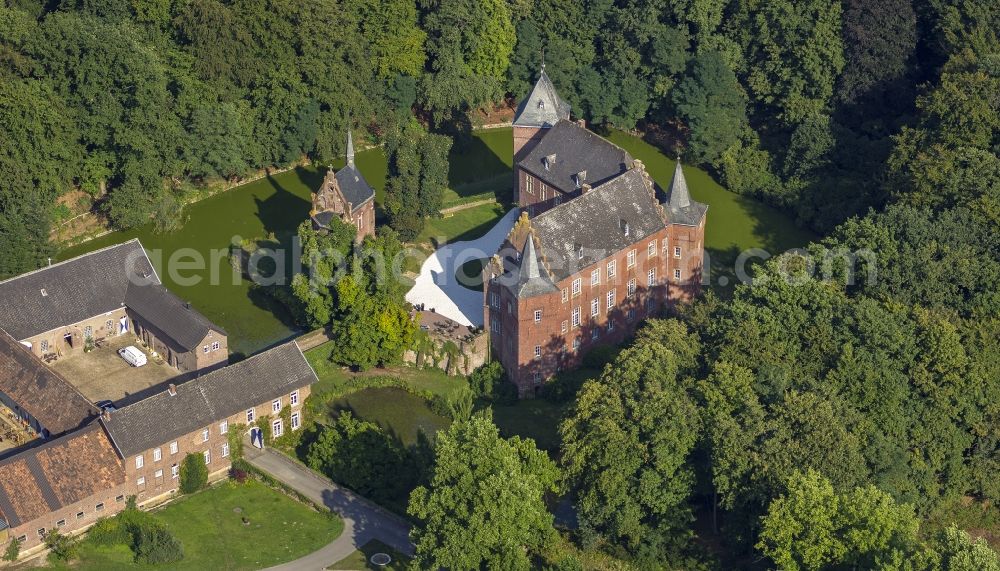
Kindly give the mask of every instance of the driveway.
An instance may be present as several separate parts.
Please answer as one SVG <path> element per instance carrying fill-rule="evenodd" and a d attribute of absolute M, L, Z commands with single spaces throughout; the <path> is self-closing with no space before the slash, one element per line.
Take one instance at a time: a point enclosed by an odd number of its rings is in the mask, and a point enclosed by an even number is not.
<path fill-rule="evenodd" d="M 282 454 L 269 449 L 259 450 L 247 445 L 245 456 L 249 463 L 302 494 L 318 505 L 325 505 L 344 520 L 344 529 L 341 535 L 321 549 L 294 561 L 269 568 L 270 571 L 322 570 L 344 558 L 371 540 L 376 539 L 407 555 L 413 555 L 414 547 L 409 538 L 409 525 L 406 521 L 358 495 L 337 485 L 304 466 Z"/>
<path fill-rule="evenodd" d="M 424 262 L 412 288 L 406 295 L 406 300 L 413 304 L 424 304 L 426 308 L 466 326 L 483 326 L 483 292 L 469 289 L 458 283 L 455 276 L 458 269 L 466 262 L 477 259 L 488 258 L 496 253 L 503 241 L 512 229 L 520 211 L 518 208 L 513 208 L 488 232 L 478 239 L 447 244 L 437 250 Z"/>

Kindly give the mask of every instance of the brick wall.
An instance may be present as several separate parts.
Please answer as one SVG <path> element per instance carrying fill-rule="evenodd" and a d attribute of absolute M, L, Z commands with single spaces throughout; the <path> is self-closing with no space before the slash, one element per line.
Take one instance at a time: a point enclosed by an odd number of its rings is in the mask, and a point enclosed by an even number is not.
<path fill-rule="evenodd" d="M 366 236 L 375 236 L 375 223 L 374 200 L 372 200 L 353 214 L 352 221 L 353 225 L 358 229 L 356 240 L 360 243 Z"/>
<path fill-rule="evenodd" d="M 182 461 L 189 453 L 202 454 L 209 453 L 208 469 L 210 474 L 226 473 L 231 464 L 231 454 L 228 450 L 229 440 L 228 432 L 239 424 L 248 425 L 248 414 L 245 409 L 224 419 L 219 419 L 206 426 L 138 454 L 132 455 L 124 459 L 126 476 L 125 487 L 128 495 L 135 495 L 140 506 L 156 502 L 166 495 L 176 493 L 179 485 L 179 472 Z M 281 408 L 290 407 L 292 414 L 298 414 L 300 426 L 303 421 L 303 404 L 310 391 L 310 386 L 299 388 L 297 404 L 291 405 L 291 392 L 280 397 Z M 272 412 L 272 400 L 253 407 L 254 420 L 268 416 L 275 420 L 278 415 Z M 294 429 L 290 426 L 283 426 L 283 433 Z M 175 465 L 178 477 L 174 476 Z M 141 467 L 138 460 L 141 456 Z"/>
<path fill-rule="evenodd" d="M 84 348 L 86 335 L 89 327 L 94 341 L 117 335 L 119 319 L 126 314 L 125 308 L 120 308 L 113 311 L 21 340 L 31 343 L 31 351 L 40 358 L 50 355 L 60 357 L 82 353 Z M 65 339 L 68 334 L 72 341 L 72 345 Z"/>
<path fill-rule="evenodd" d="M 528 208 L 530 217 L 541 213 L 580 194 L 577 193 L 567 195 L 545 183 L 539 178 L 520 168 L 516 168 L 517 184 L 517 203 L 522 207 Z"/>
<path fill-rule="evenodd" d="M 113 515 L 124 509 L 126 496 L 123 484 L 104 490 L 81 501 L 35 519 L 10 530 L 8 535 L 11 539 L 24 538 L 21 547 L 22 556 L 25 551 L 41 546 L 44 542 L 39 532 L 42 528 L 47 532 L 56 528 L 61 534 L 68 534 L 84 530 L 96 522 L 98 518 Z"/>
<path fill-rule="evenodd" d="M 515 165 L 535 147 L 547 131 L 545 128 L 531 127 L 513 126 L 513 161 Z"/>
<path fill-rule="evenodd" d="M 194 350 L 189 351 L 175 342 L 164 334 L 160 330 L 137 315 L 130 313 L 132 332 L 143 340 L 152 351 L 154 351 L 170 365 L 182 373 L 192 372 L 224 365 L 228 362 L 228 344 L 227 337 L 219 332 L 211 331 Z"/>
<path fill-rule="evenodd" d="M 646 317 L 659 313 L 666 302 L 688 298 L 698 292 L 703 255 L 701 248 L 704 225 L 697 227 L 670 226 L 630 247 L 588 266 L 557 284 L 559 292 L 518 300 L 505 286 L 487 281 L 485 323 L 490 330 L 492 349 L 523 397 L 533 395 L 545 380 L 560 370 L 577 367 L 585 353 L 597 346 L 622 343 Z M 629 251 L 635 249 L 634 265 L 628 265 Z M 635 293 L 629 296 L 629 280 L 635 280 Z M 574 295 L 573 282 L 580 279 L 580 292 Z M 579 308 L 579 325 L 574 325 L 573 312 Z M 614 260 L 614 275 L 609 277 L 608 264 Z M 674 269 L 681 269 L 681 280 L 674 279 Z M 649 287 L 649 272 L 654 269 L 653 286 Z M 593 316 L 592 303 L 597 300 L 597 315 Z M 597 270 L 597 282 L 592 285 L 592 273 Z M 673 249 L 681 247 L 680 257 L 676 257 Z M 655 240 L 652 256 L 648 246 Z M 494 322 L 499 323 L 500 332 L 495 331 Z M 536 310 L 541 314 L 536 322 Z"/>

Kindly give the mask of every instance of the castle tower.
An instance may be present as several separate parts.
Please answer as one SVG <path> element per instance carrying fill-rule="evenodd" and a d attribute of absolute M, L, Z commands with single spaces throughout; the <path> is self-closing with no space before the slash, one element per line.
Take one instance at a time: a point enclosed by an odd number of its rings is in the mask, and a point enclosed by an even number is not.
<path fill-rule="evenodd" d="M 540 70 L 539 77 L 531 92 L 519 105 L 513 120 L 513 148 L 515 164 L 521 159 L 537 144 L 548 128 L 554 125 L 561 119 L 569 119 L 570 111 L 570 105 L 559 97 L 551 81 L 545 72 L 543 63 Z"/>

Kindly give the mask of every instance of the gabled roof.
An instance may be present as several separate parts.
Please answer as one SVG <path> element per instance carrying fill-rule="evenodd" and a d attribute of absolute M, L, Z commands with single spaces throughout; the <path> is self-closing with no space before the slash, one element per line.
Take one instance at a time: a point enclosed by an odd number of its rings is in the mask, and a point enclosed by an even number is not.
<path fill-rule="evenodd" d="M 583 183 L 598 186 L 628 170 L 633 165 L 633 159 L 626 151 L 574 122 L 562 120 L 549 129 L 536 146 L 518 163 L 519 167 L 528 171 L 549 185 L 567 194 L 577 191 Z M 578 180 L 578 175 L 585 172 L 584 180 Z"/>
<path fill-rule="evenodd" d="M 695 202 L 691 199 L 690 194 L 682 168 L 681 162 L 678 157 L 670 187 L 667 194 L 666 207 L 669 223 L 693 226 L 698 226 L 706 214 L 708 206 L 701 203 Z"/>
<path fill-rule="evenodd" d="M 0 514 L 12 529 L 124 483 L 125 471 L 121 460 L 115 452 L 106 434 L 99 424 L 94 423 L 83 429 L 52 440 L 42 445 L 25 450 L 0 461 Z"/>
<path fill-rule="evenodd" d="M 570 118 L 570 105 L 559 97 L 552 82 L 542 68 L 535 85 L 531 92 L 519 105 L 513 121 L 513 126 L 540 127 L 550 127 L 554 125 L 560 120 Z"/>
<path fill-rule="evenodd" d="M 374 199 L 375 195 L 375 191 L 368 183 L 352 161 L 343 168 L 336 172 L 335 177 L 340 189 L 343 194 L 345 199 L 351 204 L 352 213 L 356 212 L 361 206 Z"/>
<path fill-rule="evenodd" d="M 130 284 L 126 292 L 125 305 L 132 311 L 154 326 L 185 349 L 189 351 L 196 349 L 209 332 L 214 330 L 224 335 L 228 335 L 221 327 L 217 326 L 163 286 L 158 284 L 140 285 Z"/>
<path fill-rule="evenodd" d="M 583 268 L 630 247 L 666 227 L 663 210 L 657 200 L 651 182 L 641 168 L 634 168 L 608 182 L 541 214 L 530 220 L 530 232 L 512 232 L 508 239 L 514 248 L 523 248 L 525 252 L 519 261 L 507 260 L 505 271 L 520 279 L 514 283 L 515 293 L 523 298 L 546 293 L 555 290 L 524 288 L 519 285 L 526 275 L 529 283 L 536 272 L 531 266 L 535 257 L 540 261 L 538 274 L 555 284 L 577 273 Z M 537 252 L 534 243 L 529 246 L 531 234 L 538 243 Z"/>
<path fill-rule="evenodd" d="M 17 339 L 24 339 L 118 309 L 123 305 L 131 276 L 159 284 L 151 264 L 138 240 L 134 239 L 124 243 L 99 250 L 0 282 L 0 327 Z"/>
<path fill-rule="evenodd" d="M 57 372 L 48 367 L 17 340 L 0 329 L 0 390 L 35 419 L 54 436 L 80 427 L 99 415 L 99 411 L 70 383 Z"/>
<path fill-rule="evenodd" d="M 177 386 L 173 396 L 166 390 L 112 412 L 109 419 L 101 419 L 116 448 L 124 458 L 167 443 L 182 436 L 206 427 L 215 422 L 313 383 L 318 379 L 295 342 L 290 342 L 249 357 L 245 360 L 208 373 L 200 377 Z"/>

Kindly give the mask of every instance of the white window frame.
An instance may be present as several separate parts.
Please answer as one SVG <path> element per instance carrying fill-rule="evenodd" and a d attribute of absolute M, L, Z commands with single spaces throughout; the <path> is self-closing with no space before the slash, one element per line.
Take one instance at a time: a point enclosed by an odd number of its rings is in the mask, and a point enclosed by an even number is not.
<path fill-rule="evenodd" d="M 162 457 L 162 450 L 159 446 L 153 450 L 153 458 L 154 462 L 158 462 L 161 461 Z"/>
<path fill-rule="evenodd" d="M 227 434 L 228 432 L 228 420 L 222 420 L 219 424 L 219 433 L 223 435 Z"/>
<path fill-rule="evenodd" d="M 201 434 L 202 438 L 202 442 L 208 442 L 208 441 L 210 437 L 210 432 L 209 428 L 206 428 L 202 430 Z"/>
<path fill-rule="evenodd" d="M 221 448 L 222 452 L 221 455 L 223 458 L 228 457 L 230 452 L 230 448 L 228 443 L 223 443 L 222 447 Z"/>
<path fill-rule="evenodd" d="M 656 255 L 656 240 L 654 239 L 648 244 L 647 249 L 647 253 L 648 257 L 655 257 Z"/>
<path fill-rule="evenodd" d="M 172 441 L 169 446 L 171 456 L 178 453 L 178 445 L 177 441 Z"/>
<path fill-rule="evenodd" d="M 656 285 L 656 268 L 654 267 L 649 269 L 647 273 L 648 279 L 648 286 L 652 287 Z"/>
<path fill-rule="evenodd" d="M 296 390 L 291 392 L 289 398 L 291 407 L 292 406 L 297 406 L 299 403 L 299 390 Z"/>
<path fill-rule="evenodd" d="M 594 298 L 591 302 L 591 317 L 597 317 L 599 314 L 600 304 L 598 298 Z"/>
<path fill-rule="evenodd" d="M 144 466 L 144 458 L 142 454 L 136 456 L 134 461 L 135 463 L 135 467 L 138 471 L 138 469 L 142 469 Z"/>
<path fill-rule="evenodd" d="M 674 257 L 677 258 L 681 258 L 681 253 L 682 251 L 680 246 L 675 246 L 674 249 Z"/>
<path fill-rule="evenodd" d="M 220 349 L 220 342 L 218 341 L 214 341 L 211 346 L 211 350 L 214 352 Z"/>
<path fill-rule="evenodd" d="M 635 295 L 637 289 L 636 285 L 637 286 L 635 278 L 631 278 L 627 283 L 627 297 L 631 297 Z"/>
<path fill-rule="evenodd" d="M 203 456 L 205 463 L 205 465 L 209 465 L 211 462 L 211 451 L 209 450 L 204 450 L 203 452 Z"/>
<path fill-rule="evenodd" d="M 205 345 L 204 347 L 203 345 L 203 353 L 205 354 L 209 353 L 210 349 L 209 345 Z"/>
<path fill-rule="evenodd" d="M 681 270 L 679 269 L 675 269 L 674 272 L 674 279 L 676 280 L 680 280 L 681 278 Z"/>
<path fill-rule="evenodd" d="M 607 269 L 606 269 L 608 281 L 609 281 L 616 276 L 616 260 L 612 260 L 607 263 Z"/>
<path fill-rule="evenodd" d="M 607 304 L 607 309 L 611 309 L 615 306 L 616 300 L 616 289 L 612 289 L 607 292 L 606 296 Z"/>
<path fill-rule="evenodd" d="M 564 319 L 561 323 L 561 333 L 566 333 L 568 330 L 568 321 Z"/>
<path fill-rule="evenodd" d="M 137 488 L 144 488 L 146 484 L 145 477 L 141 476 L 137 478 L 136 482 Z"/>
<path fill-rule="evenodd" d="M 582 289 L 582 282 L 581 278 L 575 278 L 572 283 L 572 294 L 574 297 L 581 294 Z"/>
<path fill-rule="evenodd" d="M 628 252 L 627 257 L 627 268 L 633 268 L 636 263 L 636 251 L 637 250 L 633 249 Z"/>
<path fill-rule="evenodd" d="M 280 397 L 272 401 L 272 412 L 276 413 L 280 412 L 280 411 L 282 407 L 281 403 L 281 399 Z"/>
<path fill-rule="evenodd" d="M 573 327 L 579 327 L 581 323 L 581 306 L 577 306 L 572 310 L 571 317 L 571 322 Z"/>
<path fill-rule="evenodd" d="M 534 348 L 534 358 L 537 359 L 541 359 L 542 354 L 541 353 L 541 346 L 539 345 L 535 345 Z"/>
<path fill-rule="evenodd" d="M 176 463 L 171 466 L 171 475 L 172 479 L 175 479 L 179 477 L 179 467 Z"/>
<path fill-rule="evenodd" d="M 541 322 L 542 316 L 542 311 L 541 309 L 538 309 L 534 310 L 534 322 L 537 323 Z"/>
<path fill-rule="evenodd" d="M 272 426 L 271 424 L 272 432 L 272 438 L 278 438 L 283 435 L 284 429 L 282 420 L 279 418 L 272 421 Z"/>
<path fill-rule="evenodd" d="M 600 269 L 593 269 L 591 272 L 590 286 L 595 286 L 600 284 Z"/>
<path fill-rule="evenodd" d="M 298 430 L 301 426 L 301 418 L 299 413 L 295 411 L 290 417 L 291 430 Z"/>
<path fill-rule="evenodd" d="M 561 301 L 564 303 L 568 301 L 569 297 L 569 292 L 568 288 L 562 288 L 561 293 Z"/>

